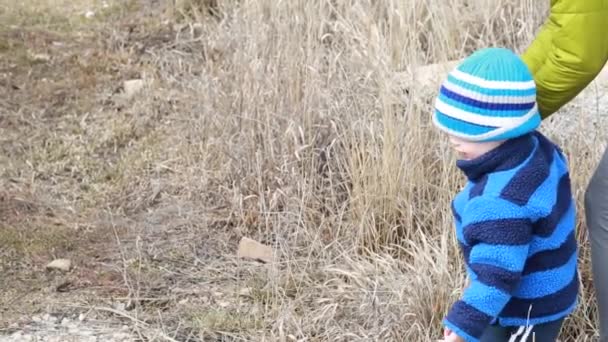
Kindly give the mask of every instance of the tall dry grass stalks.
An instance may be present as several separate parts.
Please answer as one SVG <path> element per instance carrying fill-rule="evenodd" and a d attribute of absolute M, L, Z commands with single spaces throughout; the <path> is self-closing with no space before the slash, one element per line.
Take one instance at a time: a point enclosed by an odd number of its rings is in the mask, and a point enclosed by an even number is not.
<path fill-rule="evenodd" d="M 113 116 L 92 114 L 86 121 L 88 135 L 84 142 L 112 148 L 112 177 L 89 190 L 90 209 L 102 208 L 136 230 L 138 244 L 122 253 L 123 259 L 147 265 L 127 270 L 130 287 L 136 287 L 138 296 L 171 298 L 163 311 L 143 305 L 136 307 L 139 317 L 145 317 L 181 339 L 252 340 L 374 340 L 431 341 L 441 336 L 441 317 L 460 293 L 465 279 L 453 231 L 449 202 L 463 182 L 445 140 L 430 124 L 433 90 L 421 88 L 413 72 L 417 66 L 464 57 L 477 48 L 502 45 L 522 52 L 545 17 L 549 1 L 515 0 L 456 0 L 452 1 L 290 0 L 197 1 L 179 0 L 171 10 L 181 24 L 168 43 L 147 46 L 143 76 L 148 85 L 145 96 L 138 97 Z M 571 106 L 542 128 L 562 144 L 570 159 L 578 201 L 602 148 L 596 141 L 601 135 L 586 118 L 597 113 L 593 109 Z M 589 257 L 581 214 L 583 292 L 578 312 L 565 324 L 562 340 L 581 341 L 595 333 L 593 298 L 590 289 Z M 232 254 L 238 237 L 246 235 L 274 246 L 280 262 L 264 266 L 235 259 Z M 109 44 L 119 52 L 129 50 L 128 44 Z"/>
<path fill-rule="evenodd" d="M 260 277 L 267 292 L 263 305 L 264 326 L 252 336 L 271 338 L 357 339 L 427 341 L 439 336 L 441 315 L 457 297 L 464 280 L 452 229 L 449 201 L 462 182 L 442 137 L 430 126 L 431 97 L 414 82 L 412 70 L 421 65 L 464 57 L 474 49 L 495 45 L 522 51 L 544 18 L 547 5 L 531 1 L 426 1 L 267 1 L 219 2 L 216 7 L 221 19 L 205 23 L 201 37 L 207 57 L 197 77 L 189 70 L 179 71 L 184 59 L 169 55 L 160 64 L 180 76 L 174 84 L 187 94 L 198 94 L 198 109 L 178 116 L 188 125 L 176 125 L 171 143 L 184 160 L 200 155 L 193 163 L 179 165 L 184 169 L 205 170 L 208 182 L 188 183 L 189 192 L 218 194 L 235 215 L 240 216 L 236 229 L 271 243 L 282 252 L 282 262 Z M 587 292 L 577 318 L 569 321 L 564 337 L 572 339 L 592 332 L 589 320 L 592 310 Z M 205 152 L 184 148 L 184 135 L 203 138 Z M 396 87 L 395 74 L 413 78 L 406 87 Z M 575 163 L 590 166 L 598 151 Z M 589 172 L 580 170 L 577 175 L 579 191 Z M 580 148 L 577 138 L 565 142 L 565 149 Z M 235 330 L 237 337 L 251 333 Z"/>

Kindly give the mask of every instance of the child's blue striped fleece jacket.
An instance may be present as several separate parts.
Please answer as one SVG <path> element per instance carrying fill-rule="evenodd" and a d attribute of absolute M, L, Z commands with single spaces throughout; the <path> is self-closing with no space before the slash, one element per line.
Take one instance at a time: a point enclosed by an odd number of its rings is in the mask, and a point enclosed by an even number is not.
<path fill-rule="evenodd" d="M 499 147 L 476 159 L 456 162 L 469 181 L 452 203 L 458 241 L 463 253 L 470 284 L 459 301 L 452 306 L 444 321 L 445 326 L 467 341 L 477 341 L 489 324 L 497 323 L 503 326 L 520 326 L 541 324 L 562 318 L 572 312 L 576 305 L 578 290 L 577 255 L 577 243 L 575 235 L 575 204 L 572 197 L 567 162 L 560 149 L 537 131 L 509 140 Z"/>

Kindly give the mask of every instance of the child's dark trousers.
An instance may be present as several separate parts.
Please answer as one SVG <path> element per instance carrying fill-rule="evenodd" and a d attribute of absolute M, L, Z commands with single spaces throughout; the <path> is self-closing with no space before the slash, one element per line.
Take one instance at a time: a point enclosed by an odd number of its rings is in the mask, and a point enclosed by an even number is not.
<path fill-rule="evenodd" d="M 504 327 L 494 324 L 489 326 L 484 332 L 480 340 L 482 342 L 555 342 L 559 334 L 564 319 L 550 322 L 543 324 L 518 327 Z"/>

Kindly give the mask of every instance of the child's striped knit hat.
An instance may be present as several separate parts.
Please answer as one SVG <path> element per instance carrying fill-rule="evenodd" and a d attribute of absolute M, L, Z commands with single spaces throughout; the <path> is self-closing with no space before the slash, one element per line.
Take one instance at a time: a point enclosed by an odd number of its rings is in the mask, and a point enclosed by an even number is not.
<path fill-rule="evenodd" d="M 439 95 L 436 100 L 433 121 L 442 131 L 466 140 L 478 142 L 502 140 L 518 137 L 534 130 L 539 126 L 541 119 L 536 102 L 536 87 L 532 76 L 524 62 L 515 54 L 508 49 L 498 48 L 485 48 L 474 53 L 463 61 L 456 69 L 449 73 L 447 78 L 441 86 Z"/>

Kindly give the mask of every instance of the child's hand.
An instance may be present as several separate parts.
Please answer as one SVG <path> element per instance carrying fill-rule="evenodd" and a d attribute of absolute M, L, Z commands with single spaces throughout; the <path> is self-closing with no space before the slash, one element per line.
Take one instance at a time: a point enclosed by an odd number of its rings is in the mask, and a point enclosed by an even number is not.
<path fill-rule="evenodd" d="M 444 331 L 444 342 L 465 342 L 464 339 L 463 339 L 450 329 L 449 328 L 445 328 Z"/>

